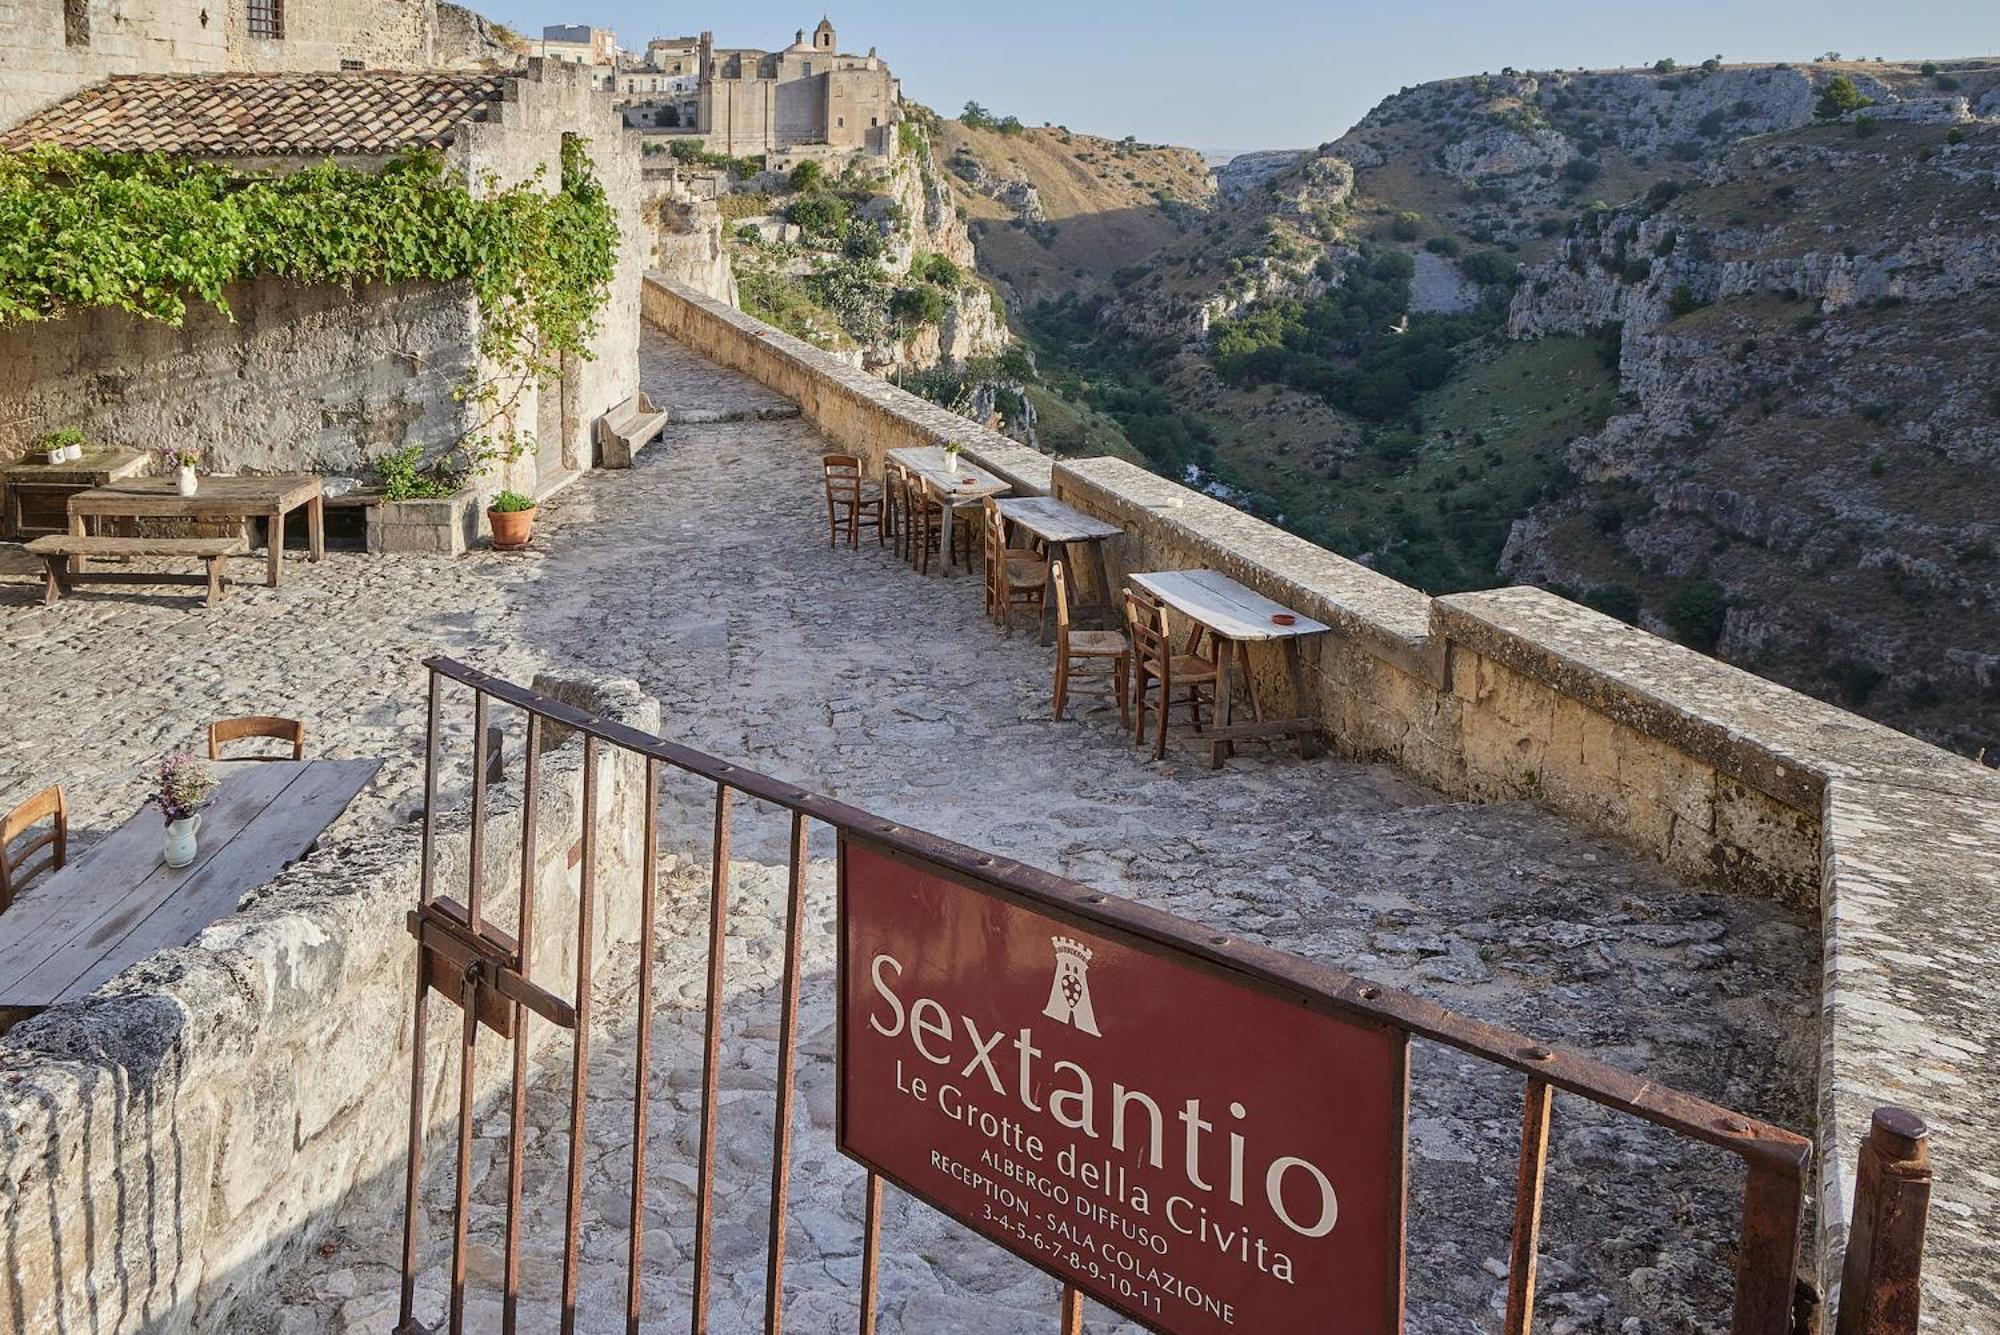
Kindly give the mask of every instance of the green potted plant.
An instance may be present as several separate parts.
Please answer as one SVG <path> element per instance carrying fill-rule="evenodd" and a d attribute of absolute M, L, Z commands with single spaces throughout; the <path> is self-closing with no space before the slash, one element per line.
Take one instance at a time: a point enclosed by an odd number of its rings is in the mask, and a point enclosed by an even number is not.
<path fill-rule="evenodd" d="M 84 433 L 77 427 L 71 426 L 58 429 L 45 437 L 42 442 L 47 464 L 54 465 L 75 461 L 81 458 L 85 441 Z"/>
<path fill-rule="evenodd" d="M 531 539 L 533 523 L 537 512 L 536 502 L 525 494 L 512 490 L 503 490 L 492 499 L 487 510 L 494 549 L 514 550 L 526 547 Z"/>

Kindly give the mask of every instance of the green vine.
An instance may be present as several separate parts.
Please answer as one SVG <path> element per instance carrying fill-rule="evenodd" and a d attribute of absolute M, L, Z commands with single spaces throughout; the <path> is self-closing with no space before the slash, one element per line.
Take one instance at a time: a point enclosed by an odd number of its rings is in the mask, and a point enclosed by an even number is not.
<path fill-rule="evenodd" d="M 431 150 L 402 153 L 375 173 L 324 163 L 286 174 L 167 157 L 68 150 L 46 145 L 0 155 L 0 326 L 60 318 L 73 308 L 112 307 L 173 325 L 182 324 L 190 302 L 205 302 L 230 315 L 225 287 L 244 278 L 275 277 L 311 284 L 469 280 L 481 315 L 476 349 L 487 369 L 459 392 L 481 406 L 480 419 L 458 443 L 471 467 L 527 448 L 511 416 L 526 385 L 556 376 L 567 357 L 587 358 L 614 267 L 617 225 L 581 138 L 564 136 L 559 191 L 543 190 L 542 175 L 503 189 L 489 179 L 481 195 L 447 173 L 441 156 Z"/>

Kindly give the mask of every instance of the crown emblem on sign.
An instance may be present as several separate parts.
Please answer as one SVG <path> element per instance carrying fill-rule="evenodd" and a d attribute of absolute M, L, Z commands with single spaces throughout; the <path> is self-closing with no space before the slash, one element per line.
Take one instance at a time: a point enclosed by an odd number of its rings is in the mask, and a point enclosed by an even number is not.
<path fill-rule="evenodd" d="M 1081 942 L 1071 938 L 1058 936 L 1050 938 L 1056 962 L 1048 1001 L 1042 1014 L 1092 1036 L 1101 1036 L 1094 1014 L 1088 983 L 1088 969 L 1093 956 L 1092 950 Z"/>
<path fill-rule="evenodd" d="M 1052 942 L 1054 950 L 1059 960 L 1066 956 L 1074 959 L 1087 966 L 1094 956 L 1092 950 L 1081 942 L 1065 937 L 1053 937 Z"/>

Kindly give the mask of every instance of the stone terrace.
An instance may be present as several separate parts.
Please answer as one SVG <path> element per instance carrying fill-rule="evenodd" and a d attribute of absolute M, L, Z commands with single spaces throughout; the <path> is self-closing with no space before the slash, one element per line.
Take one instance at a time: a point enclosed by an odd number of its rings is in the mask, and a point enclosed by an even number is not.
<path fill-rule="evenodd" d="M 447 560 L 334 552 L 323 565 L 289 564 L 283 590 L 241 587 L 214 613 L 179 597 L 87 593 L 49 611 L 13 548 L 0 591 L 0 630 L 17 664 L 0 729 L 0 785 L 64 781 L 85 842 L 130 812 L 160 751 L 194 744 L 211 716 L 268 711 L 304 717 L 314 753 L 388 755 L 381 781 L 334 834 L 407 818 L 420 793 L 424 656 L 442 651 L 512 679 L 577 667 L 629 676 L 663 702 L 666 735 L 896 818 L 1439 1000 L 1796 1128 L 1809 1131 L 1819 948 L 1809 920 L 1770 903 L 1697 888 L 1530 805 L 1448 803 L 1388 770 L 1250 748 L 1213 773 L 1181 742 L 1160 765 L 1131 746 L 1108 703 L 1086 695 L 1065 724 L 1047 719 L 1050 655 L 1026 632 L 1005 638 L 981 617 L 977 578 L 920 577 L 877 548 L 828 550 L 814 461 L 824 441 L 763 389 L 647 333 L 644 380 L 655 400 L 701 420 L 671 427 L 631 473 L 593 475 L 548 505 L 534 552 Z M 1558 1112 L 1542 1311 L 1552 1330 L 1709 1330 L 1726 1310 L 1737 1176 L 1731 1162 L 1564 1099 Z M 1420 1048 L 1412 1120 L 1412 1330 L 1484 1330 L 1500 1293 L 1520 1091 L 1453 1055 Z M 831 1153 L 830 943 L 818 932 L 808 952 L 804 1131 L 796 1170 L 793 1329 L 845 1328 L 858 1253 L 858 1171 Z M 1055 1290 L 1035 1273 L 899 1201 L 888 1213 L 885 1330 L 1047 1329 Z M 678 1323 L 688 1270 L 687 1124 L 699 1068 L 699 905 L 677 900 L 667 935 L 656 1055 L 657 1221 L 648 1253 L 661 1330 Z M 266 1316 L 238 1315 L 242 1328 L 288 1332 L 389 1329 L 396 1228 L 379 1210 L 357 1209 Z M 734 931 L 748 967 L 735 970 L 728 1091 L 768 1090 L 780 897 L 778 822 L 744 821 Z M 718 1325 L 736 1329 L 760 1294 L 768 1106 L 746 1099 L 726 1150 Z M 618 1323 L 623 1135 L 608 1101 L 586 1245 L 592 1330 Z M 560 1199 L 553 1179 L 532 1188 L 530 1303 L 546 1301 Z M 545 1168 L 561 1156 L 564 1074 L 558 1061 L 535 1090 L 532 1157 Z M 629 1044 L 606 1043 L 598 1055 L 607 1102 L 630 1066 Z M 706 837 L 697 816 L 671 803 L 666 828 L 678 846 Z M 477 1232 L 491 1244 L 500 1174 L 485 1173 Z M 444 1258 L 433 1249 L 423 1290 L 434 1311 Z M 815 923 L 828 922 L 827 867 L 818 866 Z M 503 1118 L 491 1118 L 478 1163 L 489 1166 Z M 475 1274 L 492 1277 L 490 1246 L 475 1256 Z"/>

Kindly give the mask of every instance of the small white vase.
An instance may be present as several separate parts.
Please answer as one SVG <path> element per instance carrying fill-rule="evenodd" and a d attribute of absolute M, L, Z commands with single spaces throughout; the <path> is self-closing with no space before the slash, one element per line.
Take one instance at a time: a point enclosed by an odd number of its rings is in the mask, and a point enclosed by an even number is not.
<path fill-rule="evenodd" d="M 164 857 L 167 867 L 176 869 L 184 868 L 193 862 L 197 855 L 197 835 L 201 822 L 201 816 L 197 814 L 190 817 L 167 822 L 165 829 L 164 848 Z"/>
<path fill-rule="evenodd" d="M 51 447 L 46 452 L 46 462 L 52 466 L 59 465 L 67 460 L 67 449 L 63 447 Z"/>
<path fill-rule="evenodd" d="M 183 465 L 178 468 L 177 477 L 177 488 L 179 496 L 190 497 L 196 495 L 198 484 L 195 468 L 191 465 Z"/>
<path fill-rule="evenodd" d="M 65 448 L 64 456 L 67 462 L 75 462 L 81 459 L 83 452 L 83 446 L 78 443 L 72 443 Z"/>

